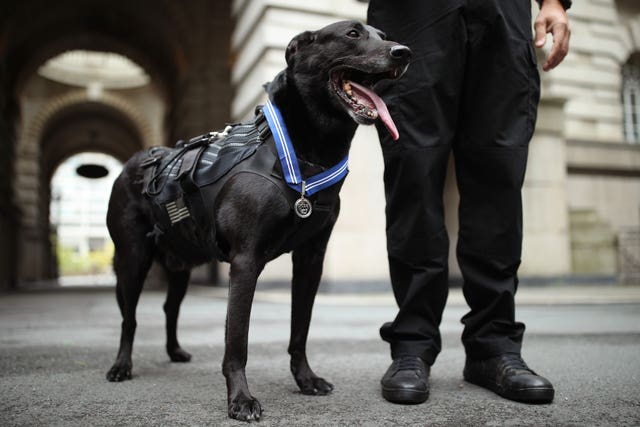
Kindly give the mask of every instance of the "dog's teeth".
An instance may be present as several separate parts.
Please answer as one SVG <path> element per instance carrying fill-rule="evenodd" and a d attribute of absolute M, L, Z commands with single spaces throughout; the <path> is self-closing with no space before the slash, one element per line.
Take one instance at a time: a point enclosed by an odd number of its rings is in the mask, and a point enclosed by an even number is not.
<path fill-rule="evenodd" d="M 345 81 L 343 84 L 343 89 L 345 92 L 349 97 L 353 97 L 353 93 L 351 85 L 348 81 Z"/>

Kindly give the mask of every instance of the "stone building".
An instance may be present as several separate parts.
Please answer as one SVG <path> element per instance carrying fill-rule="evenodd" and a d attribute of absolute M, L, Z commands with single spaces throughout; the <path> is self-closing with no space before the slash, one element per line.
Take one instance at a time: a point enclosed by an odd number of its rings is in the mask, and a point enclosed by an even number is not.
<path fill-rule="evenodd" d="M 222 127 L 224 123 L 245 119 L 264 98 L 261 86 L 284 67 L 284 48 L 294 34 L 343 18 L 365 19 L 367 4 L 354 0 L 332 0 L 310 3 L 288 0 L 108 0 L 76 1 L 6 0 L 0 3 L 0 289 L 56 276 L 55 259 L 50 240 L 50 180 L 55 167 L 72 155 L 88 151 L 105 152 L 122 161 L 144 146 L 166 144 Z M 613 278 L 622 273 L 631 278 L 638 274 L 640 253 L 640 2 L 635 0 L 576 0 L 571 12 L 572 50 L 561 67 L 542 76 L 543 90 L 536 133 L 532 141 L 525 188 L 525 240 L 521 276 L 526 279 L 563 280 L 578 277 Z M 350 174 L 342 192 L 343 208 L 326 258 L 325 277 L 329 281 L 387 282 L 384 226 L 383 166 L 374 128 L 360 127 L 351 153 Z M 144 70 L 149 79 L 130 85 L 130 79 L 95 82 L 64 78 L 68 70 L 58 75 L 42 72 L 43 65 L 64 52 L 78 50 L 113 52 L 128 58 Z M 449 230 L 455 247 L 457 197 L 451 172 L 446 197 Z M 263 274 L 264 280 L 287 280 L 290 269 L 286 255 L 272 263 Z M 457 271 L 452 255 L 452 272 Z"/>

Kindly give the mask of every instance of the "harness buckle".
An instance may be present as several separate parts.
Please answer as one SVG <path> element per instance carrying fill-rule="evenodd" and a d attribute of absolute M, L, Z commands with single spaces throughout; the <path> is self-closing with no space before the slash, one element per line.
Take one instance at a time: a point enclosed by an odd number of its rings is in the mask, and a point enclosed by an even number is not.
<path fill-rule="evenodd" d="M 154 157 L 149 157 L 140 163 L 140 167 L 142 168 L 146 168 L 156 164 L 159 163 L 162 158 L 163 157 L 157 156 L 152 156 Z"/>

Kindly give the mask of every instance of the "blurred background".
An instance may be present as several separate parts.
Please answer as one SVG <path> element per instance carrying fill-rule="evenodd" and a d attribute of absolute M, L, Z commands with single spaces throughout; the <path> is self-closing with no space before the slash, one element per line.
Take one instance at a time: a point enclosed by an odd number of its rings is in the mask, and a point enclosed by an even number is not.
<path fill-rule="evenodd" d="M 0 0 L 0 290 L 67 285 L 114 285 L 110 262 L 113 250 L 104 221 L 111 185 L 126 160 L 137 151 L 153 145 L 173 145 L 175 141 L 223 128 L 225 123 L 247 119 L 265 98 L 262 86 L 284 67 L 284 48 L 295 34 L 341 19 L 366 19 L 366 3 L 354 0 L 299 1 L 289 0 L 57 0 Z M 571 50 L 561 67 L 542 75 L 542 95 L 536 131 L 532 141 L 524 195 L 525 242 L 521 273 L 522 283 L 640 283 L 640 3 L 636 0 L 576 0 L 569 13 L 572 30 Z M 383 166 L 375 129 L 360 127 L 354 142 L 349 175 L 342 192 L 342 211 L 327 253 L 324 277 L 329 286 L 379 286 L 389 290 L 385 238 Z M 457 229 L 457 193 L 451 164 L 445 199 L 451 244 L 452 282 L 460 281 L 454 254 Z M 264 282 L 287 283 L 290 277 L 290 256 L 284 256 L 270 264 L 260 279 Z M 227 284 L 225 266 L 214 264 L 197 269 L 193 281 L 208 284 Z M 163 282 L 156 269 L 148 281 Z M 538 52 L 539 62 L 546 52 Z"/>

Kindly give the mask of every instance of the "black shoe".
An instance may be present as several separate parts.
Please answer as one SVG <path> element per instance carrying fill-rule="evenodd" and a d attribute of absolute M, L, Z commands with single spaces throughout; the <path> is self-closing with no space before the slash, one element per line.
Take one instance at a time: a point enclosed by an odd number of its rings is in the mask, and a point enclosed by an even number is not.
<path fill-rule="evenodd" d="M 410 404 L 418 404 L 426 401 L 429 395 L 429 390 L 428 379 L 430 371 L 430 367 L 419 357 L 415 356 L 402 356 L 393 360 L 392 364 L 384 375 L 381 381 L 383 397 L 388 401 L 395 403 Z"/>
<path fill-rule="evenodd" d="M 471 383 L 491 390 L 501 396 L 511 400 L 528 403 L 550 403 L 554 397 L 554 389 L 551 383 L 545 378 L 538 375 L 528 367 L 519 354 L 507 353 L 502 355 L 488 359 L 475 361 L 467 360 L 464 370 L 464 379 Z"/>

